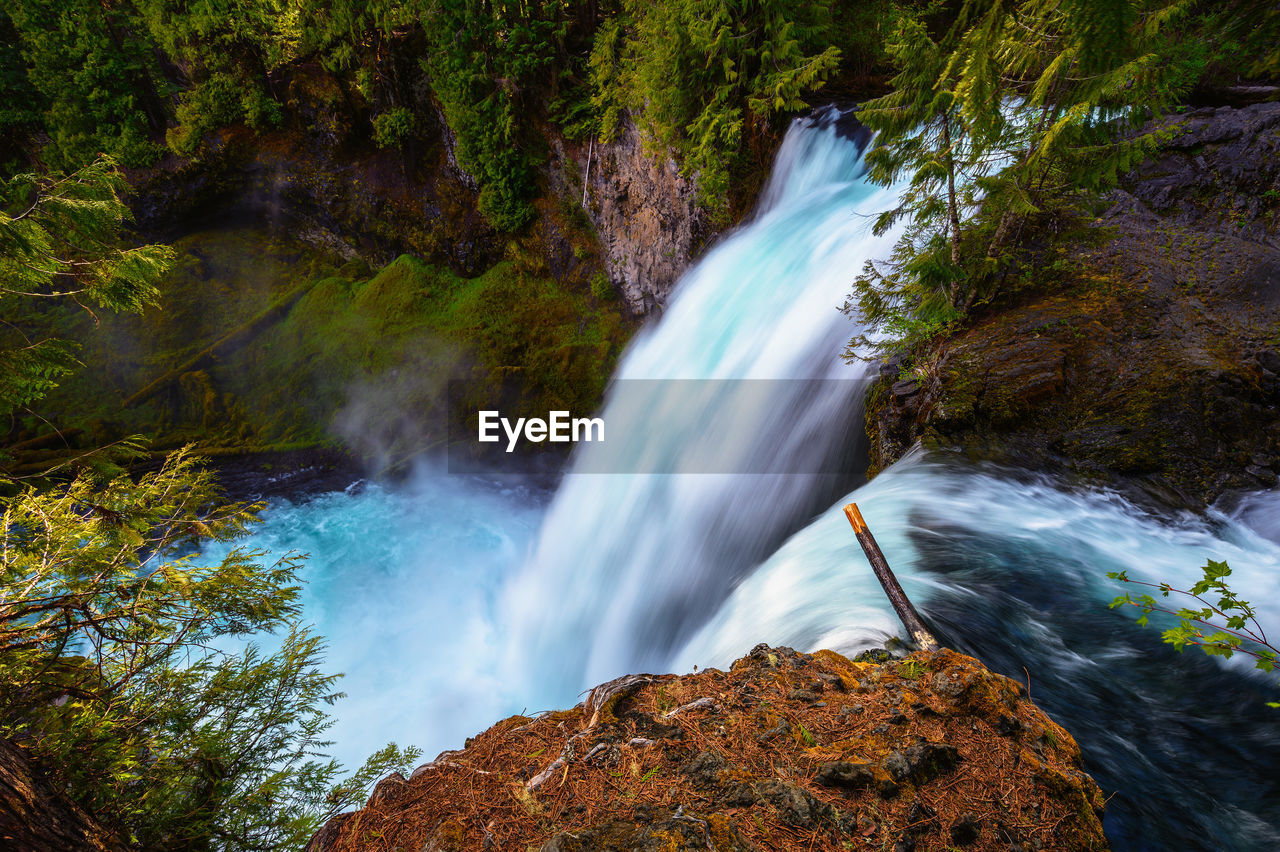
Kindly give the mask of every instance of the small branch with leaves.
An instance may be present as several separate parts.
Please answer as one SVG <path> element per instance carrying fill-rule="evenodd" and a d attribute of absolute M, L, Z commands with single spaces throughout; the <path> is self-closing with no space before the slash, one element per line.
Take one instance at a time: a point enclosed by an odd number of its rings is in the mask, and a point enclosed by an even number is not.
<path fill-rule="evenodd" d="M 1189 589 L 1178 589 L 1167 583 L 1154 583 L 1130 579 L 1125 571 L 1108 572 L 1107 576 L 1118 581 L 1157 590 L 1163 599 L 1175 595 L 1193 602 L 1193 606 L 1175 607 L 1165 604 L 1149 594 L 1126 594 L 1116 597 L 1111 604 L 1112 609 L 1126 604 L 1138 607 L 1142 613 L 1136 623 L 1146 626 L 1152 613 L 1162 613 L 1176 618 L 1179 624 L 1163 631 L 1163 640 L 1180 651 L 1189 646 L 1198 646 L 1208 655 L 1229 658 L 1239 653 L 1252 657 L 1258 669 L 1267 672 L 1275 671 L 1280 648 L 1269 642 L 1253 605 L 1239 597 L 1226 582 L 1232 571 L 1226 562 L 1208 560 L 1202 570 L 1204 576 Z M 1280 702 L 1268 702 L 1268 706 L 1280 708 Z"/>

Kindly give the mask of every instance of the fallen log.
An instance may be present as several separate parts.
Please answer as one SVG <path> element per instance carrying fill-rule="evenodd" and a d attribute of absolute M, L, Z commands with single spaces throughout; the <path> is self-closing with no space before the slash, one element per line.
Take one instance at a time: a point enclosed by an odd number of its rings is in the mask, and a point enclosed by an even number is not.
<path fill-rule="evenodd" d="M 308 282 L 295 288 L 276 300 L 261 312 L 227 333 L 177 367 L 155 379 L 123 401 L 121 407 L 127 409 L 145 402 L 187 373 L 206 368 L 228 352 L 239 346 L 282 317 L 310 290 L 315 282 Z"/>
<path fill-rule="evenodd" d="M 906 595 L 893 573 L 861 514 L 855 502 L 844 506 L 845 513 L 873 570 L 892 606 L 916 646 L 922 650 L 935 651 L 939 648 L 937 641 L 925 626 L 921 617 Z"/>

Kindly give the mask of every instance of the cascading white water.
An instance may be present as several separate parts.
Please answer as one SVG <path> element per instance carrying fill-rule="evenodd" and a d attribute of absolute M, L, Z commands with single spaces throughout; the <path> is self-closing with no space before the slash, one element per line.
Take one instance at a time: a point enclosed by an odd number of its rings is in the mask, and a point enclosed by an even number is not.
<path fill-rule="evenodd" d="M 501 679 L 501 660 L 508 636 L 494 616 L 494 596 L 527 553 L 547 496 L 524 486 L 510 487 L 484 478 L 437 475 L 425 470 L 397 488 L 359 482 L 344 491 L 271 502 L 248 546 L 279 555 L 292 551 L 307 555 L 302 593 L 304 618 L 326 639 L 326 670 L 345 674 L 339 688 L 346 693 L 327 736 L 335 742 L 331 754 L 353 769 L 388 741 L 438 750 L 457 746 L 486 723 L 525 707 Z M 232 544 L 206 545 L 205 559 L 221 559 Z"/>
<path fill-rule="evenodd" d="M 334 732 L 339 757 L 351 764 L 388 739 L 436 750 L 451 746 L 500 713 L 564 706 L 589 682 L 642 666 L 663 667 L 681 639 L 695 631 L 743 573 L 852 483 L 845 477 L 822 475 L 567 475 L 527 560 L 524 549 L 543 510 L 539 494 L 496 489 L 480 478 L 422 473 L 405 489 L 371 488 L 273 504 L 252 544 L 274 551 L 309 551 L 306 613 L 329 640 L 329 665 L 347 673 L 342 686 L 349 696 Z M 837 358 L 850 328 L 836 308 L 865 259 L 888 248 L 890 238 L 870 239 L 868 218 L 893 198 L 861 180 L 860 145 L 838 127 L 839 113 L 830 111 L 791 128 L 757 214 L 689 271 L 662 319 L 642 332 L 625 355 L 617 375 L 631 379 L 855 379 L 861 374 Z M 785 457 L 784 469 L 816 470 L 859 440 L 862 384 L 849 381 L 787 385 L 768 411 L 752 414 L 756 440 L 734 450 L 742 456 Z M 727 432 L 724 418 L 756 401 L 721 397 L 699 410 L 672 410 L 652 422 L 651 441 L 625 450 L 696 467 L 700 438 Z"/>
<path fill-rule="evenodd" d="M 1104 574 L 1122 568 L 1135 578 L 1188 583 L 1206 558 L 1227 559 L 1237 571 L 1234 584 L 1272 624 L 1280 624 L 1280 491 L 1250 496 L 1230 516 L 1153 518 L 1107 492 L 1066 490 L 1035 475 L 909 457 L 865 485 L 816 475 L 592 474 L 589 455 L 578 459 L 544 514 L 539 495 L 472 478 L 424 474 L 411 489 L 374 488 L 273 505 L 254 545 L 312 551 L 306 613 L 331 640 L 330 666 L 349 673 L 343 686 L 353 697 L 337 706 L 336 753 L 350 764 L 389 738 L 436 752 L 510 713 L 566 706 L 587 686 L 628 671 L 724 665 L 759 642 L 855 650 L 900 630 L 838 507 L 855 498 L 907 590 L 944 643 L 977 656 L 994 669 L 1031 682 L 1033 698 L 1078 737 L 1090 769 L 1110 795 L 1106 830 L 1114 850 L 1247 850 L 1280 848 L 1280 751 L 1271 681 L 1192 653 L 1175 654 L 1128 612 L 1105 605 L 1120 590 Z M 836 355 L 852 330 L 835 309 L 866 258 L 885 256 L 891 238 L 872 239 L 866 216 L 892 205 L 893 197 L 860 180 L 860 151 L 828 120 L 793 126 L 755 218 L 722 241 L 684 277 L 661 321 L 644 331 L 625 356 L 617 377 L 628 379 L 757 379 L 857 377 Z M 813 396 L 814 385 L 796 382 L 791 396 L 784 389 L 732 451 L 749 458 L 785 456 L 795 470 L 809 470 L 860 438 L 860 394 L 856 381 Z M 632 450 L 638 463 L 659 457 L 665 469 L 695 470 L 708 437 L 727 433 L 726 412 L 742 412 L 740 400 L 721 398 L 702 408 L 654 405 L 650 438 Z"/>
<path fill-rule="evenodd" d="M 673 659 L 674 668 L 728 664 L 753 642 L 854 651 L 877 644 L 900 629 L 862 555 L 841 506 L 856 500 L 883 551 L 893 555 L 893 566 L 910 598 L 927 601 L 949 583 L 915 570 L 923 550 L 959 530 L 1007 549 L 1061 553 L 1062 582 L 1090 590 L 1093 608 L 1103 610 L 1125 587 L 1106 578 L 1107 572 L 1124 571 L 1134 580 L 1191 588 L 1207 558 L 1245 566 L 1233 585 L 1245 599 L 1257 602 L 1261 621 L 1280 625 L 1280 553 L 1264 524 L 1276 522 L 1275 514 L 1258 514 L 1259 498 L 1252 499 L 1232 519 L 1221 515 L 1213 526 L 1191 515 L 1158 522 L 1107 491 L 1076 493 L 1060 490 L 1047 478 L 1026 482 L 1003 474 L 924 462 L 918 451 L 866 485 L 840 499 L 757 566 Z M 1148 590 L 1130 586 L 1134 595 Z"/>
<path fill-rule="evenodd" d="M 564 694 L 626 671 L 665 666 L 672 649 L 728 594 L 734 582 L 833 495 L 852 484 L 817 475 L 588 474 L 599 448 L 583 445 L 544 521 L 533 558 L 505 595 L 506 613 L 519 639 L 512 647 L 516 672 L 530 656 L 554 655 L 560 669 L 551 683 L 543 670 L 533 680 L 541 694 Z M 857 379 L 866 369 L 844 365 L 838 355 L 852 328 L 837 309 L 866 260 L 886 253 L 893 238 L 871 236 L 870 218 L 895 198 L 862 179 L 860 146 L 841 131 L 834 111 L 795 122 L 783 145 L 757 215 L 714 248 L 682 279 L 661 322 L 646 329 L 625 355 L 614 379 Z M 772 384 L 777 396 L 753 417 L 749 434 L 734 428 L 741 400 L 721 398 L 674 406 L 659 398 L 636 400 L 611 394 L 602 413 L 606 424 L 625 406 L 644 406 L 647 419 L 642 440 L 630 439 L 625 449 L 642 471 L 648 459 L 674 471 L 698 471 L 707 444 L 737 436 L 729 452 L 745 464 L 767 457 L 781 470 L 818 470 L 833 452 L 849 452 L 861 438 L 860 415 L 864 384 L 849 382 Z M 722 395 L 752 397 L 758 389 L 726 384 Z"/>

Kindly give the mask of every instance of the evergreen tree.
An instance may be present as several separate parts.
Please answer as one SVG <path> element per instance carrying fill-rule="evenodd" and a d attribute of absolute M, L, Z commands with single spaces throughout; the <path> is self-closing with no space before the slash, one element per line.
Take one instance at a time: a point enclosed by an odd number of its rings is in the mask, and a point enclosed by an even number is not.
<path fill-rule="evenodd" d="M 269 73 L 297 57 L 303 29 L 300 9 L 295 4 L 274 0 L 133 0 L 151 37 L 169 59 L 180 68 L 184 83 L 175 112 L 176 124 L 165 133 L 169 148 L 182 154 L 199 155 L 207 135 L 218 128 L 241 123 L 258 130 L 278 126 L 284 114 L 270 90 Z"/>
<path fill-rule="evenodd" d="M 321 674 L 322 643 L 298 624 L 297 555 L 263 564 L 263 554 L 236 549 L 219 564 L 200 565 L 191 554 L 193 542 L 242 536 L 260 506 L 221 504 L 212 475 L 179 451 L 159 471 L 142 477 L 81 475 L 68 484 L 41 492 L 29 487 L 3 503 L 0 524 L 0 735 L 21 739 L 78 801 L 138 849 L 284 850 L 301 848 L 329 815 L 357 803 L 373 779 L 416 758 L 417 752 L 388 746 L 351 777 L 342 778 L 338 764 L 319 755 L 330 720 L 323 707 L 337 698 L 334 675 Z M 221 651 L 229 638 L 265 631 L 283 633 L 279 649 L 267 654 L 252 644 L 238 652 Z"/>
<path fill-rule="evenodd" d="M 528 84 L 548 71 L 557 52 L 558 10 L 555 3 L 483 3 L 476 0 L 433 0 L 423 12 L 421 20 L 431 48 L 422 63 L 447 120 L 456 135 L 458 164 L 476 180 L 480 191 L 479 208 L 487 221 L 501 231 L 516 231 L 533 219 L 534 171 L 527 133 L 527 116 L 537 105 Z"/>
<path fill-rule="evenodd" d="M 890 47 L 902 68 L 892 93 L 865 105 L 861 115 L 880 134 L 868 157 L 872 178 L 886 186 L 907 178 L 903 202 L 876 221 L 881 232 L 903 217 L 909 226 L 886 264 L 868 264 L 845 308 L 895 337 L 927 337 L 962 315 L 978 299 L 992 299 L 1010 266 L 1018 233 L 1031 220 L 1069 210 L 1109 188 L 1172 131 L 1141 128 L 1171 108 L 1204 70 L 1207 56 L 1185 47 L 1175 26 L 1193 12 L 1194 0 L 965 0 L 958 17 L 937 43 L 917 22 L 904 21 Z M 866 337 L 852 340 L 848 356 L 867 345 Z"/>
<path fill-rule="evenodd" d="M 21 140 L 24 136 L 39 126 L 42 119 L 41 98 L 28 79 L 25 60 L 22 54 L 19 35 L 8 12 L 0 8 L 0 176 L 17 169 L 22 156 Z"/>
<path fill-rule="evenodd" d="M 886 47 L 891 58 L 902 70 L 891 80 L 892 92 L 861 107 L 858 117 L 880 135 L 866 157 L 870 179 L 887 186 L 909 175 L 898 205 L 877 217 L 873 231 L 879 236 L 905 218 L 909 226 L 890 259 L 891 272 L 885 275 L 869 261 L 855 293 L 858 302 L 847 302 L 843 310 L 870 318 L 893 340 L 930 334 L 960 316 L 964 272 L 961 254 L 961 215 L 968 216 L 974 203 L 972 189 L 975 163 L 970 135 L 950 78 L 949 53 L 931 38 L 923 21 L 904 18 Z M 855 338 L 846 354 L 869 344 L 867 336 Z"/>
<path fill-rule="evenodd" d="M 120 233 L 130 214 L 121 197 L 127 187 L 113 160 L 103 157 L 67 176 L 24 173 L 0 183 L 0 305 L 9 319 L 0 331 L 0 416 L 10 416 L 45 395 L 61 377 L 76 366 L 75 344 L 67 340 L 29 337 L 14 317 L 22 302 L 68 300 L 92 313 L 94 308 L 137 313 L 158 299 L 157 281 L 173 259 L 173 252 L 165 246 L 123 246 Z"/>
<path fill-rule="evenodd" d="M 43 123 L 51 139 L 40 156 L 50 167 L 70 171 L 104 152 L 132 167 L 152 162 L 162 150 L 152 140 L 164 128 L 168 115 L 163 99 L 168 89 L 156 61 L 155 45 L 131 3 L 103 3 L 90 0 L 15 0 L 3 10 L 12 24 L 25 67 L 26 84 L 40 95 Z"/>
<path fill-rule="evenodd" d="M 723 213 L 732 168 L 749 134 L 762 132 L 774 115 L 803 109 L 806 95 L 821 87 L 837 70 L 841 50 L 832 43 L 832 4 L 828 2 L 798 4 L 782 0 L 754 0 L 749 3 L 624 0 L 620 14 L 600 28 L 592 56 L 594 100 L 602 116 L 601 137 L 607 140 L 615 134 L 623 110 L 628 111 L 658 150 L 676 150 L 687 174 L 698 174 L 702 202 L 714 212 Z"/>
<path fill-rule="evenodd" d="M 202 540 L 227 541 L 243 535 L 261 507 L 222 503 L 212 476 L 179 451 L 159 470 L 136 479 L 112 467 L 84 468 L 73 479 L 47 477 L 44 490 L 0 478 L 0 736 L 24 741 L 37 759 L 75 798 L 137 849 L 283 850 L 300 848 L 328 815 L 356 803 L 374 777 L 418 756 L 390 745 L 349 778 L 320 754 L 329 720 L 322 707 L 336 699 L 335 676 L 319 672 L 323 645 L 299 623 L 296 555 L 263 565 L 261 553 L 235 550 L 217 565 L 199 564 L 192 548 Z M 126 214 L 122 178 L 110 160 L 103 158 L 67 176 L 20 175 L 4 183 L 0 216 L 0 296 L 10 340 L 0 351 L 0 409 L 9 414 L 36 401 L 75 365 L 74 346 L 68 341 L 26 338 L 12 318 L 25 303 L 68 299 L 86 309 L 138 311 L 158 300 L 157 280 L 173 256 L 165 246 L 126 247 L 121 241 Z M 227 651 L 227 640 L 267 631 L 283 634 L 277 651 Z"/>

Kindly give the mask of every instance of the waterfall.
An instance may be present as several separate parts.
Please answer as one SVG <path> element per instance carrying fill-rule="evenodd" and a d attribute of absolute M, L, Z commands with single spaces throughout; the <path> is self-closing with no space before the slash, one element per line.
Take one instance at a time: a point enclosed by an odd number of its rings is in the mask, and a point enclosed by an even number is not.
<path fill-rule="evenodd" d="M 1280 849 L 1280 794 L 1269 781 L 1280 767 L 1280 737 L 1265 702 L 1275 687 L 1244 667 L 1171 651 L 1155 629 L 1135 626 L 1136 612 L 1108 608 L 1121 589 L 1105 573 L 1125 569 L 1132 578 L 1191 585 L 1205 559 L 1225 559 L 1237 566 L 1236 587 L 1272 625 L 1279 625 L 1280 494 L 1248 497 L 1232 516 L 1152 518 L 1110 492 L 1075 492 L 1025 472 L 989 470 L 909 457 L 865 485 L 820 476 L 592 475 L 592 447 L 579 454 L 548 510 L 532 558 L 504 589 L 500 613 L 508 635 L 508 677 L 546 705 L 625 672 L 727 665 L 758 642 L 855 652 L 900 630 L 839 508 L 856 499 L 907 589 L 944 643 L 977 656 L 999 672 L 1031 682 L 1032 696 L 1080 739 L 1090 769 L 1112 798 L 1105 826 L 1115 849 Z M 666 314 L 635 343 L 618 368 L 615 386 L 631 379 L 809 378 L 862 375 L 834 357 L 853 328 L 833 310 L 867 258 L 885 258 L 893 237 L 872 238 L 866 216 L 893 205 L 893 196 L 862 181 L 858 140 L 843 136 L 829 117 L 792 126 L 756 216 L 711 251 L 681 280 Z M 860 390 L 853 382 L 816 398 L 780 397 L 735 453 L 832 453 L 861 439 Z M 637 457 L 647 454 L 695 469 L 701 441 L 728 428 L 718 417 L 733 401 L 719 399 L 714 410 L 653 405 L 655 416 Z M 615 390 L 604 410 L 628 403 Z"/>
<path fill-rule="evenodd" d="M 854 483 L 843 477 L 811 474 L 725 475 L 695 472 L 710 445 L 735 436 L 727 452 L 747 469 L 765 459 L 777 470 L 820 471 L 823 459 L 855 452 L 862 439 L 861 410 L 866 366 L 847 366 L 838 357 L 853 328 L 837 309 L 866 260 L 886 254 L 893 237 L 872 237 L 870 222 L 895 196 L 863 180 L 862 139 L 842 128 L 840 113 L 831 109 L 792 124 L 754 217 L 707 253 L 679 282 L 661 321 L 644 329 L 622 359 L 602 415 L 606 423 L 644 411 L 644 428 L 630 430 L 625 452 L 635 460 L 640 474 L 589 473 L 604 448 L 582 444 L 547 514 L 532 559 L 505 593 L 505 614 L 518 639 L 512 646 L 516 671 L 531 656 L 554 655 L 560 668 L 552 677 L 540 670 L 529 685 L 541 694 L 564 694 L 631 670 L 661 667 L 748 570 L 831 499 Z M 718 382 L 716 398 L 672 404 L 654 380 L 782 380 L 768 383 L 772 399 L 760 401 L 758 384 Z M 616 389 L 633 380 L 647 380 L 648 393 L 639 400 Z M 748 431 L 737 428 L 743 408 L 756 410 Z M 644 474 L 646 460 L 671 474 Z"/>

